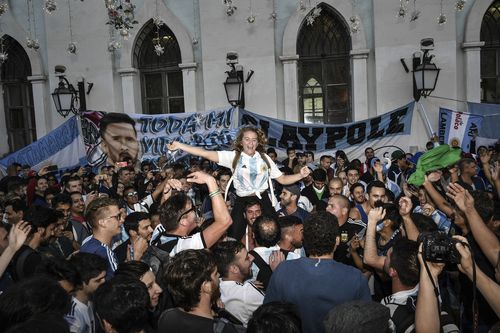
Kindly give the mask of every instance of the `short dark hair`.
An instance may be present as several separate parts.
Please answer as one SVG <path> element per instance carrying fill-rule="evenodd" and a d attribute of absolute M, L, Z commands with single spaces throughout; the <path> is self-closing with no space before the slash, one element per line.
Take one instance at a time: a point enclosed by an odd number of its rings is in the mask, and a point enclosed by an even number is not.
<path fill-rule="evenodd" d="M 431 217 L 418 213 L 411 213 L 410 216 L 413 222 L 419 233 L 426 232 L 437 231 L 438 229 L 437 225 Z"/>
<path fill-rule="evenodd" d="M 28 208 L 25 201 L 17 198 L 13 199 L 11 199 L 6 201 L 3 207 L 12 206 L 13 211 L 16 212 L 22 211 L 25 212 L 29 209 Z"/>
<path fill-rule="evenodd" d="M 150 219 L 150 214 L 143 212 L 133 212 L 126 217 L 124 223 L 124 227 L 128 235 L 131 231 L 129 230 L 138 231 L 139 222 L 143 220 Z"/>
<path fill-rule="evenodd" d="M 137 133 L 135 127 L 135 122 L 128 114 L 124 113 L 119 113 L 109 112 L 111 113 L 106 113 L 101 119 L 99 123 L 99 132 L 102 139 L 106 130 L 109 125 L 115 123 L 126 123 L 131 125 L 134 130 L 135 135 L 137 135 Z"/>
<path fill-rule="evenodd" d="M 72 263 L 68 261 L 63 258 L 54 256 L 55 257 L 43 257 L 41 264 L 36 267 L 36 275 L 43 275 L 52 279 L 56 281 L 61 281 L 65 280 L 73 284 L 75 288 L 81 285 L 81 279 L 79 274 L 75 267 Z"/>
<path fill-rule="evenodd" d="M 280 301 L 273 301 L 259 306 L 254 312 L 248 323 L 247 333 L 273 333 L 277 332 L 296 333 L 302 333 L 302 323 L 299 312 L 294 304 Z"/>
<path fill-rule="evenodd" d="M 262 215 L 257 217 L 255 221 L 252 226 L 252 230 L 255 238 L 255 242 L 260 246 L 267 247 L 271 247 L 276 245 L 280 239 L 281 235 L 281 231 L 280 226 L 277 221 L 273 218 L 269 216 Z"/>
<path fill-rule="evenodd" d="M 234 240 L 230 240 L 219 243 L 213 251 L 217 264 L 218 272 L 220 273 L 221 277 L 226 278 L 228 275 L 229 266 L 235 261 L 236 256 L 241 250 L 246 247 L 241 242 Z"/>
<path fill-rule="evenodd" d="M 94 302 L 96 312 L 101 320 L 106 320 L 117 332 L 124 333 L 134 333 L 143 329 L 148 324 L 148 306 L 150 301 L 148 292 L 146 286 L 141 281 L 130 279 L 115 278 L 100 285 L 94 295 Z"/>
<path fill-rule="evenodd" d="M 368 150 L 373 150 L 371 151 L 375 150 L 371 147 L 366 147 L 364 151 L 365 153 L 365 155 Z"/>
<path fill-rule="evenodd" d="M 292 215 L 287 215 L 278 218 L 278 222 L 282 231 L 283 229 L 287 228 L 292 227 L 296 225 L 301 225 L 304 223 L 303 222 L 299 217 Z"/>
<path fill-rule="evenodd" d="M 419 243 L 405 238 L 400 238 L 394 242 L 392 249 L 392 253 L 390 257 L 390 266 L 397 271 L 399 279 L 405 286 L 412 287 L 416 286 L 419 281 L 419 265 L 417 255 Z"/>
<path fill-rule="evenodd" d="M 119 206 L 117 202 L 113 199 L 106 197 L 100 197 L 95 199 L 89 203 L 85 210 L 85 219 L 93 228 L 97 227 L 97 220 L 99 219 L 99 215 L 102 209 L 112 206 Z"/>
<path fill-rule="evenodd" d="M 191 200 L 187 194 L 183 192 L 178 192 L 173 195 L 165 202 L 159 207 L 158 211 L 160 215 L 160 221 L 163 226 L 167 232 L 175 230 L 178 226 L 179 218 L 183 213 L 187 202 Z"/>
<path fill-rule="evenodd" d="M 312 173 L 313 182 L 314 181 L 321 181 L 326 182 L 327 180 L 327 175 L 326 171 L 320 168 L 316 168 Z"/>
<path fill-rule="evenodd" d="M 107 260 L 95 254 L 89 253 L 79 252 L 71 256 L 70 261 L 74 266 L 80 276 L 81 281 L 85 283 L 89 283 L 90 279 L 95 278 L 102 272 L 106 272 L 107 268 Z"/>
<path fill-rule="evenodd" d="M 250 207 L 255 205 L 259 205 L 262 209 L 262 203 L 256 198 L 249 198 L 245 203 L 244 211 L 245 211 Z"/>
<path fill-rule="evenodd" d="M 398 229 L 403 221 L 403 220 L 399 212 L 399 208 L 396 204 L 390 203 L 384 203 L 383 208 L 385 209 L 386 213 L 384 220 L 388 219 L 392 222 L 391 225 L 391 229 L 394 231 Z"/>
<path fill-rule="evenodd" d="M 52 207 L 57 207 L 57 205 L 62 204 L 69 204 L 71 207 L 72 203 L 71 197 L 69 194 L 65 193 L 59 193 L 61 194 L 57 194 L 52 200 Z"/>
<path fill-rule="evenodd" d="M 34 205 L 27 210 L 23 217 L 23 220 L 29 222 L 33 227 L 30 233 L 34 233 L 37 228 L 46 228 L 50 225 L 56 223 L 58 219 L 54 209 L 48 208 L 36 205 Z"/>
<path fill-rule="evenodd" d="M 331 161 L 332 156 L 328 155 L 323 155 L 320 157 L 320 161 L 322 161 L 326 159 L 330 159 Z"/>
<path fill-rule="evenodd" d="M 303 238 L 304 247 L 308 256 L 318 256 L 333 253 L 337 238 L 339 235 L 339 228 L 338 221 L 336 216 L 325 211 L 321 211 L 311 214 L 304 222 L 304 227 Z"/>
<path fill-rule="evenodd" d="M 266 154 L 268 155 L 272 153 L 277 155 L 277 154 L 276 150 L 272 147 L 270 147 L 266 150 Z"/>
<path fill-rule="evenodd" d="M 213 255 L 209 250 L 204 249 L 200 250 L 186 250 L 179 253 L 175 256 L 167 267 L 164 276 L 164 280 L 173 299 L 176 305 L 187 311 L 191 311 L 200 301 L 200 292 L 203 282 L 212 281 L 211 276 L 217 268 L 217 264 Z"/>
<path fill-rule="evenodd" d="M 354 183 L 349 189 L 350 193 L 353 193 L 356 188 L 358 187 L 362 187 L 364 191 L 365 189 L 364 185 L 358 182 L 359 183 Z"/>
<path fill-rule="evenodd" d="M 71 296 L 61 287 L 57 281 L 43 276 L 35 276 L 16 283 L 9 287 L 0 297 L 0 331 L 3 332 L 8 328 L 14 325 L 25 321 L 29 318 L 37 314 L 43 314 L 52 313 L 61 317 L 65 315 L 69 312 L 71 305 Z"/>
<path fill-rule="evenodd" d="M 232 175 L 232 173 L 230 169 L 229 168 L 221 167 L 218 172 L 216 177 L 214 177 L 218 180 L 220 180 L 222 176 L 227 176 L 231 177 Z"/>
<path fill-rule="evenodd" d="M 465 165 L 472 163 L 476 163 L 476 161 L 472 158 L 462 158 L 457 162 L 457 166 L 460 171 L 462 172 L 464 169 Z"/>
<path fill-rule="evenodd" d="M 342 332 L 350 332 L 354 333 L 361 332 L 379 332 L 381 333 L 392 332 L 389 326 L 390 312 L 389 308 L 377 302 L 360 300 L 352 301 L 335 306 L 326 316 L 323 323 L 325 328 L 325 333 Z"/>
<path fill-rule="evenodd" d="M 117 269 L 115 272 L 115 277 L 122 277 L 120 276 L 127 277 L 133 279 L 139 280 L 149 271 L 151 271 L 151 267 L 147 263 L 140 261 L 135 260 L 131 261 L 124 262 L 119 264 Z"/>
<path fill-rule="evenodd" d="M 314 153 L 312 151 L 308 150 L 309 151 L 305 151 L 304 153 L 307 157 L 307 155 L 311 155 L 314 161 Z"/>
<path fill-rule="evenodd" d="M 484 223 L 488 223 L 493 216 L 494 212 L 494 202 L 487 193 L 483 191 L 475 190 L 470 193 L 474 199 L 474 206 Z"/>
<path fill-rule="evenodd" d="M 295 152 L 297 150 L 293 147 L 287 147 L 286 152 L 288 154 L 293 151 Z"/>
<path fill-rule="evenodd" d="M 377 188 L 384 188 L 384 190 L 386 189 L 385 185 L 382 181 L 378 180 L 373 180 L 375 181 L 370 182 L 367 187 L 366 192 L 366 193 L 370 194 L 372 189 L 372 188 L 376 187 Z"/>

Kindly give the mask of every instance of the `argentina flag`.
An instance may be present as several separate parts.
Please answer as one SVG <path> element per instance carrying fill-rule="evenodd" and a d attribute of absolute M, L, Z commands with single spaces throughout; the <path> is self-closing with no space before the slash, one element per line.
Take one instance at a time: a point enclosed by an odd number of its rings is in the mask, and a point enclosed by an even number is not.
<path fill-rule="evenodd" d="M 455 147 L 459 147 L 465 151 L 470 151 L 470 142 L 475 132 L 476 136 L 482 127 L 483 116 L 471 114 L 469 113 L 459 112 L 443 108 L 440 108 L 439 113 L 439 139 L 440 143 L 449 145 Z"/>
<path fill-rule="evenodd" d="M 46 135 L 29 145 L 15 152 L 0 160 L 0 169 L 5 172 L 8 166 L 15 162 L 25 165 L 29 165 L 34 170 L 38 171 L 43 167 L 49 165 L 57 165 L 59 170 L 67 169 L 85 165 L 86 161 L 85 148 L 82 137 L 80 134 L 78 117 L 74 116 Z"/>

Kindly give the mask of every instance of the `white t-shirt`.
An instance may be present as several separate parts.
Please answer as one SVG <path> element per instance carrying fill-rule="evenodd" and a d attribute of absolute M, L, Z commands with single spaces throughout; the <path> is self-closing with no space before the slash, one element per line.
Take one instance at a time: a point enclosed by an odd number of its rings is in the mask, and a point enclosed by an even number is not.
<path fill-rule="evenodd" d="M 233 183 L 237 196 L 242 197 L 256 195 L 260 198 L 260 193 L 268 189 L 269 185 L 268 179 L 270 174 L 271 180 L 278 178 L 283 174 L 269 157 L 268 161 L 271 167 L 270 173 L 268 171 L 268 166 L 257 151 L 252 157 L 242 152 L 238 162 L 234 171 L 232 168 L 233 161 L 236 154 L 236 151 L 218 151 L 218 164 L 233 170 Z"/>
<path fill-rule="evenodd" d="M 272 252 L 275 251 L 280 251 L 280 247 L 276 244 L 275 246 L 267 248 L 268 247 L 255 247 L 253 250 L 259 254 L 262 259 L 269 265 L 269 258 Z M 251 267 L 252 271 L 252 278 L 255 280 L 260 270 L 254 260 L 254 262 Z M 300 258 L 300 255 L 294 252 L 289 252 L 287 256 L 286 260 L 292 260 Z"/>
<path fill-rule="evenodd" d="M 260 290 L 251 282 L 247 281 L 243 284 L 235 281 L 225 281 L 221 280 L 220 283 L 221 299 L 224 304 L 226 309 L 243 323 L 245 327 L 253 313 L 263 302 L 264 298 L 264 293 Z"/>
<path fill-rule="evenodd" d="M 65 316 L 67 322 L 71 333 L 95 333 L 95 322 L 92 303 L 89 301 L 87 305 L 81 302 L 74 297 L 72 297 L 71 304 L 71 309 L 69 313 Z"/>
<path fill-rule="evenodd" d="M 175 237 L 167 235 L 162 235 L 160 238 L 160 244 L 164 244 L 176 238 L 178 239 L 177 243 L 171 251 L 170 254 L 171 257 L 175 256 L 178 253 L 184 250 L 191 249 L 202 249 L 207 248 L 201 232 L 199 232 L 191 236 L 181 237 Z M 162 224 L 159 224 L 154 230 L 150 243 L 152 246 L 152 242 L 157 238 L 157 236 L 165 230 Z"/>

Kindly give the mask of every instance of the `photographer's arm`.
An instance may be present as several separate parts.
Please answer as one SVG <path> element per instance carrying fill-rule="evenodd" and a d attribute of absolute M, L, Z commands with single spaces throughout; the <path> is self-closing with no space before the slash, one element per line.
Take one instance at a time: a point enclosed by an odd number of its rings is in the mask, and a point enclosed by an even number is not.
<path fill-rule="evenodd" d="M 364 263 L 378 270 L 382 271 L 384 265 L 385 257 L 381 256 L 378 256 L 376 242 L 375 238 L 376 234 L 376 226 L 377 222 L 383 219 L 385 215 L 385 210 L 381 207 L 371 209 L 368 215 L 368 223 L 365 238 L 364 259 Z"/>
<path fill-rule="evenodd" d="M 453 211 L 452 209 L 446 200 L 433 186 L 432 182 L 440 179 L 441 173 L 439 172 L 434 172 L 429 175 L 426 175 L 423 185 L 425 189 L 429 195 L 440 211 L 444 213 L 449 217 L 453 216 Z"/>
<path fill-rule="evenodd" d="M 499 285 L 480 270 L 476 264 L 476 286 L 495 312 L 497 316 L 500 316 L 500 285 Z M 469 248 L 457 242 L 456 247 L 461 256 L 461 260 L 458 266 L 461 272 L 467 275 L 467 276 L 471 281 L 473 278 L 473 264 L 471 254 Z M 464 237 L 458 236 L 453 236 L 463 243 L 467 243 L 467 241 Z"/>
<path fill-rule="evenodd" d="M 3 252 L 0 257 L 0 277 L 2 276 L 16 252 L 19 250 L 24 243 L 31 229 L 31 227 L 28 222 L 21 221 L 14 225 L 13 225 L 9 233 L 8 240 L 8 245 Z"/>
<path fill-rule="evenodd" d="M 438 286 L 438 276 L 444 267 L 444 264 L 440 264 L 427 262 L 431 277 L 428 273 L 424 266 L 424 261 L 422 257 L 422 244 L 420 244 L 418 256 L 420 264 L 420 274 L 418 298 L 415 315 L 415 331 L 418 333 L 436 333 L 440 332 L 440 316 L 438 304 L 438 299 L 434 291 L 434 285 Z"/>
<path fill-rule="evenodd" d="M 192 155 L 199 156 L 209 160 L 218 164 L 219 160 L 217 151 L 212 151 L 206 150 L 202 148 L 185 144 L 177 141 L 174 141 L 166 146 L 170 150 L 176 150 L 180 149 Z"/>

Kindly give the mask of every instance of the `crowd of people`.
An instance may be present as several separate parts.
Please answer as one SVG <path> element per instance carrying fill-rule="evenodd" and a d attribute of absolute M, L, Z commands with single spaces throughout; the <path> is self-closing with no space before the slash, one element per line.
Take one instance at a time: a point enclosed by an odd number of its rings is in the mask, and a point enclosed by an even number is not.
<path fill-rule="evenodd" d="M 229 151 L 212 151 L 175 141 L 166 147 L 171 151 L 181 150 L 190 155 L 182 162 L 168 164 L 165 158 L 135 162 L 125 140 L 116 139 L 105 152 L 114 154 L 113 163 L 96 169 L 87 167 L 55 173 L 44 167 L 37 172 L 14 162 L 0 181 L 0 206 L 4 217 L 0 227 L 0 332 L 116 332 L 120 333 L 155 332 L 305 332 L 493 332 L 500 329 L 500 246 L 500 178 L 499 151 L 480 146 L 476 155 L 445 145 L 429 145 L 427 151 L 411 154 L 397 150 L 387 157 L 378 156 L 372 147 L 364 149 L 365 160 L 350 160 L 345 151 L 315 157 L 315 152 L 287 148 L 287 158 L 280 162 L 275 149 L 267 147 L 265 134 L 257 127 L 242 127 Z"/>

